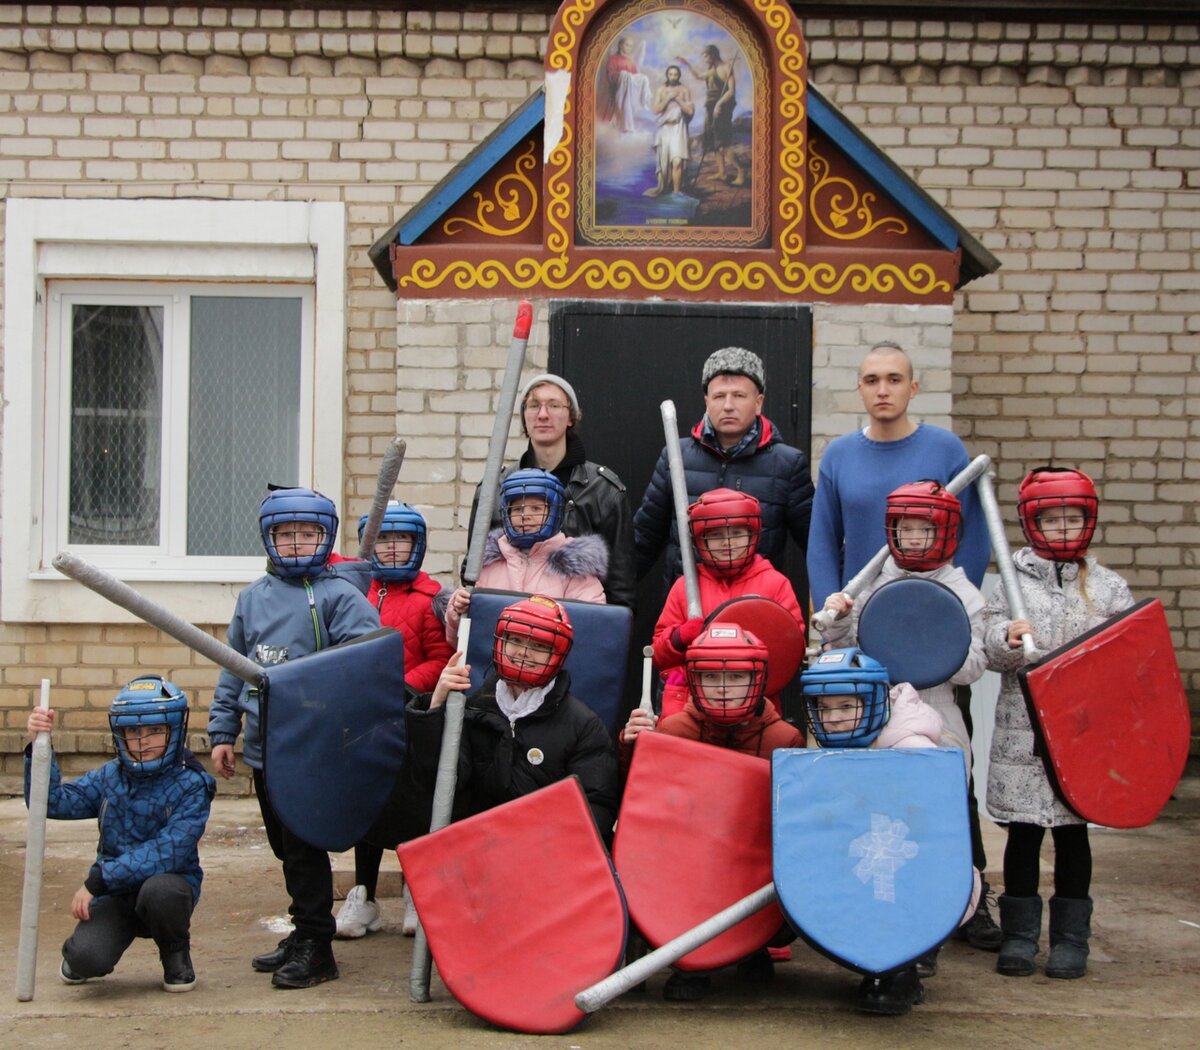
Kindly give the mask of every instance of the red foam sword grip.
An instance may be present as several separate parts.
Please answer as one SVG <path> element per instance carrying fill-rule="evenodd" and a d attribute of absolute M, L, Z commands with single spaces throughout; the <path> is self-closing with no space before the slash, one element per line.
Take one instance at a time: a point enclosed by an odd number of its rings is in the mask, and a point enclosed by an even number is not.
<path fill-rule="evenodd" d="M 533 311 L 532 304 L 524 299 L 519 305 L 513 333 L 514 340 L 528 340 L 533 320 Z"/>

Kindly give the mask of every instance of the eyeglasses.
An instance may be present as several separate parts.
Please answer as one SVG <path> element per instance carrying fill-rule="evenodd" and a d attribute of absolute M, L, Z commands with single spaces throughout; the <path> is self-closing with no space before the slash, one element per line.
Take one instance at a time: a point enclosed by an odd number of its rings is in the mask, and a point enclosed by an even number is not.
<path fill-rule="evenodd" d="M 552 414 L 558 414 L 566 411 L 570 408 L 569 404 L 557 401 L 549 401 L 545 402 L 535 401 L 528 401 L 525 406 L 525 413 L 537 415 L 543 409 Z"/>

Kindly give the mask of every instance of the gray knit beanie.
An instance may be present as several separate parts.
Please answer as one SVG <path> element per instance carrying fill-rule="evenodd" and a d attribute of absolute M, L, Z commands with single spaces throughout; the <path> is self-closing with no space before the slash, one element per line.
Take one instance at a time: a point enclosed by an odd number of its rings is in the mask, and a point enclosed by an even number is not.
<path fill-rule="evenodd" d="M 710 380 L 720 374 L 742 375 L 752 379 L 761 394 L 765 391 L 765 383 L 763 362 L 759 356 L 743 348 L 731 346 L 717 350 L 710 355 L 703 366 L 702 377 L 702 392 L 706 395 Z"/>
<path fill-rule="evenodd" d="M 544 383 L 550 383 L 560 388 L 566 396 L 570 404 L 570 416 L 572 424 L 578 422 L 582 414 L 575 391 L 571 384 L 560 376 L 549 373 L 542 373 L 532 377 L 521 388 L 518 399 L 519 408 L 523 416 L 525 404 L 532 389 L 537 386 Z"/>

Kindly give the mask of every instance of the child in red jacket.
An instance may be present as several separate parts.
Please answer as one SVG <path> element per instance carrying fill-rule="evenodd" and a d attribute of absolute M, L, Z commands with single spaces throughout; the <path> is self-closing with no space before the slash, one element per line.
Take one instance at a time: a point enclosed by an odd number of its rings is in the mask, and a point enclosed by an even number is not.
<path fill-rule="evenodd" d="M 388 504 L 371 559 L 372 580 L 366 597 L 379 611 L 381 625 L 396 628 L 404 638 L 405 685 L 415 694 L 432 691 L 453 650 L 446 638 L 445 626 L 435 610 L 435 599 L 444 588 L 420 569 L 426 552 L 427 526 L 421 514 L 409 504 L 394 501 Z M 355 884 L 336 916 L 336 938 L 347 939 L 361 937 L 384 926 L 375 897 L 383 849 L 364 842 L 355 845 Z M 367 519 L 364 515 L 359 524 L 360 539 Z M 436 604 L 444 607 L 445 598 Z"/>
<path fill-rule="evenodd" d="M 728 600 L 753 594 L 776 602 L 794 616 L 803 631 L 803 616 L 789 580 L 756 552 L 762 524 L 759 500 L 747 493 L 726 489 L 715 489 L 702 494 L 687 510 L 696 558 L 702 616 L 688 617 L 685 580 L 680 576 L 672 586 L 653 632 L 653 662 L 661 671 L 679 667 L 690 644 L 700 635 L 706 617 Z M 679 674 L 670 674 L 664 693 L 661 714 L 665 717 L 683 709 L 686 694 Z"/>
<path fill-rule="evenodd" d="M 773 705 L 766 702 L 768 649 L 751 633 L 736 624 L 718 619 L 709 624 L 687 649 L 685 662 L 688 699 L 683 709 L 658 719 L 651 713 L 635 707 L 619 737 L 621 771 L 627 770 L 638 735 L 651 730 L 767 759 L 776 748 L 804 748 L 804 733 L 780 717 Z M 790 933 L 783 931 L 783 937 L 738 963 L 738 973 L 753 982 L 766 983 L 773 977 L 774 961 L 790 960 Z M 712 987 L 709 975 L 674 971 L 663 989 L 664 998 L 674 1001 L 692 1001 L 704 997 Z"/>

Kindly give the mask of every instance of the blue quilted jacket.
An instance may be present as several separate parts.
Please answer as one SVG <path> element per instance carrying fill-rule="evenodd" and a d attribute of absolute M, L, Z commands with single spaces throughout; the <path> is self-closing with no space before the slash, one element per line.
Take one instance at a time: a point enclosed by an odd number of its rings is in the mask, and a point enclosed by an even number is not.
<path fill-rule="evenodd" d="M 144 881 L 155 874 L 179 874 L 192 886 L 194 902 L 199 899 L 202 875 L 197 846 L 203 834 L 216 788 L 215 782 L 188 751 L 186 762 L 147 778 L 129 777 L 117 759 L 64 784 L 56 761 L 52 757 L 47 816 L 54 819 L 97 819 L 99 828 L 98 852 L 84 884 L 94 896 L 136 891 Z M 27 747 L 25 766 L 25 798 L 28 805 L 31 758 Z"/>

